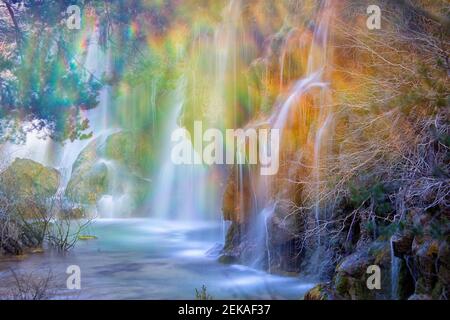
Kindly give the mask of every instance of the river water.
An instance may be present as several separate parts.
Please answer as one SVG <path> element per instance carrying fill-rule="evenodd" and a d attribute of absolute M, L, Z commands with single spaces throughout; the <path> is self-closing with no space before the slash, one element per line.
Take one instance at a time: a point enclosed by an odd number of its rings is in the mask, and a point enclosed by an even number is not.
<path fill-rule="evenodd" d="M 98 237 L 94 240 L 79 241 L 74 249 L 68 253 L 62 254 L 48 250 L 23 257 L 0 260 L 0 293 L 6 298 L 6 292 L 13 286 L 11 269 L 19 275 L 45 276 L 51 272 L 51 298 L 64 299 L 195 299 L 195 288 L 200 288 L 205 285 L 209 294 L 215 299 L 299 299 L 315 284 L 304 282 L 300 278 L 272 275 L 261 271 L 238 265 L 225 265 L 218 263 L 214 250 L 223 236 L 221 223 L 165 221 L 148 219 L 94 220 L 85 233 Z M 66 290 L 66 270 L 69 265 L 78 265 L 81 270 L 81 290 Z"/>

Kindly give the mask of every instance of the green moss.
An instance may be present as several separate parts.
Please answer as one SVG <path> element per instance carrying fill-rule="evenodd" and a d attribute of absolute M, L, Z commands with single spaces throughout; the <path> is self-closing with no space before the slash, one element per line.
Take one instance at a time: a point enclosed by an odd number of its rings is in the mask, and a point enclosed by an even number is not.
<path fill-rule="evenodd" d="M 77 237 L 79 238 L 77 239 L 84 241 L 90 240 L 94 240 L 99 239 L 95 236 L 89 235 L 81 235 Z"/>
<path fill-rule="evenodd" d="M 325 284 L 319 284 L 317 285 L 306 293 L 304 297 L 304 300 L 328 300 L 331 298 Z"/>
<path fill-rule="evenodd" d="M 338 294 L 342 296 L 346 296 L 348 294 L 349 286 L 349 282 L 347 276 L 339 273 L 335 276 L 334 282 L 335 288 Z"/>
<path fill-rule="evenodd" d="M 225 264 L 233 264 L 238 262 L 238 260 L 235 256 L 227 255 L 221 255 L 218 260 L 220 263 Z"/>

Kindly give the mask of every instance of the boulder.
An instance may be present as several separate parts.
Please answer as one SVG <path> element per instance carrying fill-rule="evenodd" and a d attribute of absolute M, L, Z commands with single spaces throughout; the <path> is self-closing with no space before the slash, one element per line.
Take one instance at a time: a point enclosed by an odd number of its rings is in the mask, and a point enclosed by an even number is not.
<path fill-rule="evenodd" d="M 84 165 L 77 170 L 72 176 L 71 180 L 70 180 L 66 190 L 66 195 L 71 201 L 87 204 L 94 204 L 108 191 L 108 167 L 103 163 L 98 163 L 90 167 Z"/>
<path fill-rule="evenodd" d="M 147 175 L 150 170 L 153 163 L 153 155 L 151 146 L 149 142 L 151 138 L 143 134 L 139 134 L 128 131 L 120 131 L 107 137 L 102 147 L 101 153 L 105 158 L 113 160 L 118 164 L 127 167 L 133 174 L 138 176 Z"/>
<path fill-rule="evenodd" d="M 60 173 L 56 170 L 52 168 L 46 167 L 39 163 L 26 159 L 21 159 L 17 158 L 9 167 L 0 174 L 0 190 L 6 195 L 15 199 L 35 198 L 44 199 L 55 195 L 58 189 L 60 182 Z"/>
<path fill-rule="evenodd" d="M 388 242 L 384 241 L 376 241 L 360 248 L 357 251 L 346 257 L 339 263 L 336 269 L 332 284 L 337 296 L 346 299 L 358 300 L 375 299 L 386 299 L 390 297 L 391 280 L 390 277 L 390 247 Z M 366 281 L 368 277 L 367 270 L 370 265 L 376 265 L 380 267 L 381 271 L 381 290 L 376 289 L 372 290 L 368 289 Z"/>
<path fill-rule="evenodd" d="M 130 212 L 145 200 L 149 192 L 150 184 L 148 180 L 143 178 L 141 173 L 146 172 L 148 175 L 148 170 L 144 167 L 143 163 L 148 163 L 148 157 L 151 157 L 150 150 L 147 143 L 131 132 L 121 131 L 110 135 L 106 137 L 100 137 L 94 140 L 81 152 L 73 166 L 71 178 L 66 189 L 66 195 L 68 199 L 74 202 L 83 204 L 94 205 L 105 195 L 109 195 L 115 197 L 121 197 L 125 196 L 133 201 L 130 207 Z"/>
<path fill-rule="evenodd" d="M 65 191 L 65 194 L 69 200 L 80 203 L 91 204 L 96 203 L 107 189 L 107 170 L 106 165 L 102 164 L 96 166 L 98 159 L 98 151 L 103 139 L 99 137 L 89 143 L 79 155 L 73 165 L 72 170 L 71 177 Z"/>
<path fill-rule="evenodd" d="M 43 218 L 47 213 L 46 203 L 48 199 L 55 195 L 59 187 L 60 179 L 60 173 L 55 169 L 46 167 L 39 163 L 26 159 L 21 159 L 17 158 L 11 165 L 0 174 L 0 191 L 10 204 L 10 208 L 9 212 L 13 212 L 22 218 L 27 219 Z"/>

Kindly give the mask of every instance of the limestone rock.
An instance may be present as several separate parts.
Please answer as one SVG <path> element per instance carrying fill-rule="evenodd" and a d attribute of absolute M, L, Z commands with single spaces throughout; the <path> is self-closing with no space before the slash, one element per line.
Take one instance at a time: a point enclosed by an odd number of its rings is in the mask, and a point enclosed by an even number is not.
<path fill-rule="evenodd" d="M 17 158 L 9 167 L 0 174 L 0 190 L 8 196 L 21 199 L 28 198 L 47 198 L 55 195 L 58 189 L 60 181 L 60 173 L 55 169 L 46 167 L 39 163 L 26 159 L 21 159 Z"/>
<path fill-rule="evenodd" d="M 145 200 L 150 188 L 150 184 L 148 180 L 143 178 L 140 173 L 146 171 L 143 164 L 148 162 L 146 157 L 151 157 L 147 143 L 131 132 L 121 131 L 110 135 L 106 137 L 100 137 L 94 140 L 81 152 L 73 166 L 71 178 L 66 189 L 66 196 L 72 201 L 84 204 L 95 205 L 104 195 L 120 196 L 125 195 L 135 203 L 130 205 L 130 210 L 136 207 Z"/>
<path fill-rule="evenodd" d="M 374 263 L 375 259 L 373 256 L 369 255 L 367 251 L 360 250 L 346 257 L 337 267 L 337 272 L 341 273 L 357 278 L 361 277 L 366 271 L 368 266 L 372 265 Z"/>

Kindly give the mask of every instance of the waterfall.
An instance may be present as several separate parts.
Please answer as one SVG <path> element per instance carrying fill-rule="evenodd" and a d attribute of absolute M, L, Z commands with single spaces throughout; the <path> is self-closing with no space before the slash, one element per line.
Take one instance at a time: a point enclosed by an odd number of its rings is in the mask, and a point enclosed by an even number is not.
<path fill-rule="evenodd" d="M 328 115 L 325 121 L 320 127 L 317 133 L 317 136 L 314 145 L 314 167 L 313 175 L 316 185 L 315 191 L 316 197 L 314 208 L 314 214 L 316 222 L 316 226 L 319 227 L 321 218 L 320 215 L 320 185 L 320 154 L 322 150 L 323 139 L 325 132 L 328 128 L 332 120 L 332 114 L 328 114 Z M 321 243 L 321 236 L 319 230 L 318 237 L 318 247 Z"/>
<path fill-rule="evenodd" d="M 222 171 L 217 167 L 209 167 L 199 164 L 190 164 L 176 165 L 171 160 L 171 152 L 174 144 L 171 140 L 171 134 L 181 127 L 179 120 L 183 116 L 187 99 L 191 99 L 195 106 L 204 104 L 206 109 L 201 111 L 205 113 L 204 124 L 215 128 L 222 128 L 225 123 L 223 116 L 227 109 L 227 97 L 226 86 L 230 69 L 234 70 L 233 63 L 235 63 L 237 42 L 236 38 L 237 26 L 241 12 L 241 0 L 231 0 L 223 11 L 223 20 L 216 28 L 212 37 L 198 38 L 199 50 L 214 50 L 207 52 L 212 61 L 201 61 L 201 71 L 195 69 L 189 74 L 185 74 L 179 82 L 171 97 L 167 110 L 168 114 L 162 129 L 162 141 L 159 162 L 159 167 L 149 200 L 150 216 L 162 219 L 179 220 L 188 220 L 209 219 L 216 216 L 220 211 L 220 191 L 221 187 L 217 181 L 221 177 Z M 197 100 L 203 93 L 196 94 L 195 87 L 204 78 L 208 79 L 210 86 L 206 100 L 201 102 Z M 202 156 L 194 147 L 189 137 L 185 137 L 183 142 L 195 159 Z M 189 79 L 190 75 L 194 91 L 188 93 L 193 95 L 188 97 L 186 78 Z M 222 219 L 222 230 L 224 239 L 229 224 Z M 203 68 L 208 68 L 206 74 Z"/>
<path fill-rule="evenodd" d="M 320 178 L 320 160 L 327 132 L 332 122 L 333 116 L 329 108 L 329 93 L 327 80 L 325 76 L 328 60 L 327 46 L 328 42 L 328 30 L 332 12 L 331 1 L 324 1 L 318 13 L 318 22 L 314 31 L 305 74 L 293 84 L 288 91 L 284 100 L 280 99 L 268 121 L 272 129 L 279 129 L 283 133 L 290 118 L 291 111 L 300 101 L 303 96 L 309 93 L 314 89 L 318 89 L 319 93 L 311 92 L 318 101 L 319 112 L 315 120 L 315 132 L 310 132 L 314 140 L 314 146 L 312 176 L 317 187 L 316 191 L 317 197 L 313 212 L 316 225 L 320 224 L 319 188 Z M 275 188 L 273 184 L 275 180 L 271 178 L 252 178 L 259 184 L 257 188 L 256 220 L 251 223 L 250 235 L 256 239 L 256 247 L 259 253 L 254 255 L 259 262 L 261 256 L 265 256 L 268 264 L 268 270 L 271 271 L 271 255 L 269 233 L 271 220 L 275 214 L 276 204 L 270 195 L 271 190 Z M 284 68 L 285 51 L 283 48 L 281 60 L 281 68 Z M 283 88 L 283 70 L 280 71 L 280 87 Z M 317 251 L 320 246 L 320 235 L 319 233 Z M 303 109 L 310 106 L 302 106 Z M 302 110 L 304 116 L 306 110 Z"/>
<path fill-rule="evenodd" d="M 221 120 L 219 115 L 223 115 L 227 106 L 226 93 L 225 91 L 227 78 L 227 74 L 231 69 L 235 78 L 236 66 L 237 29 L 237 28 L 241 14 L 241 0 L 231 0 L 229 4 L 225 9 L 223 13 L 223 21 L 215 30 L 213 42 L 214 54 L 214 67 L 213 69 L 214 79 L 209 105 L 209 112 L 212 114 L 213 122 L 217 122 Z"/>
<path fill-rule="evenodd" d="M 2 152 L 2 158 L 8 162 L 12 162 L 15 158 L 23 158 L 32 160 L 47 166 L 55 168 L 60 172 L 61 176 L 60 185 L 57 192 L 57 196 L 63 196 L 72 174 L 73 165 L 82 151 L 94 140 L 101 137 L 105 139 L 110 134 L 114 131 L 108 119 L 108 108 L 111 103 L 111 86 L 105 84 L 100 90 L 98 98 L 98 106 L 84 112 L 84 116 L 89 120 L 89 129 L 93 134 L 91 138 L 83 140 L 66 141 L 62 144 L 54 141 L 46 136 L 42 138 L 43 132 L 39 132 L 34 130 L 27 133 L 24 145 L 17 145 L 10 143 L 6 143 Z M 88 46 L 84 56 L 84 78 L 86 82 L 93 77 L 99 81 L 102 76 L 111 72 L 111 53 L 109 48 L 105 51 L 100 47 L 99 40 L 99 30 L 98 26 L 94 26 L 92 31 L 88 31 Z"/>
<path fill-rule="evenodd" d="M 173 98 L 170 104 L 171 110 L 166 122 L 163 134 L 162 150 L 160 160 L 160 169 L 153 187 L 153 192 L 150 198 L 150 216 L 162 219 L 190 221 L 204 219 L 208 219 L 217 211 L 216 204 L 216 186 L 211 183 L 213 168 L 208 168 L 203 165 L 197 164 L 174 164 L 171 158 L 172 149 L 175 143 L 171 141 L 172 134 L 176 129 L 180 128 L 178 120 L 182 114 L 185 100 L 185 81 L 180 79 L 174 93 Z M 184 135 L 182 143 L 189 148 L 189 152 L 193 157 L 197 159 L 202 156 L 194 149 L 191 139 Z"/>
<path fill-rule="evenodd" d="M 78 140 L 66 142 L 59 151 L 60 159 L 52 164 L 61 174 L 61 181 L 58 193 L 62 195 L 65 191 L 71 177 L 73 165 L 80 154 L 89 144 L 96 139 L 101 137 L 105 140 L 108 135 L 112 133 L 108 119 L 108 108 L 111 103 L 111 85 L 104 85 L 100 90 L 98 98 L 98 107 L 86 111 L 85 116 L 89 121 L 90 129 L 93 134 L 91 138 L 83 140 Z M 99 39 L 100 35 L 99 27 L 95 25 L 93 29 L 89 34 L 89 40 L 84 63 L 84 79 L 87 81 L 93 77 L 99 81 L 103 75 L 107 75 L 111 73 L 111 52 L 109 47 L 106 52 L 101 48 Z"/>
<path fill-rule="evenodd" d="M 271 219 L 275 209 L 276 205 L 275 203 L 271 205 L 270 205 L 263 209 L 263 210 L 260 215 L 262 218 L 264 222 L 265 233 L 264 235 L 265 245 L 265 249 L 267 257 L 268 272 L 270 273 L 271 271 L 271 256 L 270 245 L 269 224 L 269 219 Z"/>

